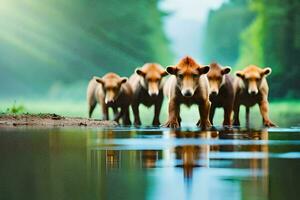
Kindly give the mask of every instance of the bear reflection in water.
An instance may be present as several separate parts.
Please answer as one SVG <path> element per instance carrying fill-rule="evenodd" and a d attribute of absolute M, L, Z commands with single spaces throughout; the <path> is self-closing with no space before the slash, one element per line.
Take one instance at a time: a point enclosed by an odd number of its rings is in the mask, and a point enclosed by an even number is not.
<path fill-rule="evenodd" d="M 194 169 L 207 168 L 222 168 L 219 163 L 223 161 L 230 161 L 230 167 L 239 166 L 252 170 L 252 175 L 257 176 L 262 172 L 264 176 L 268 176 L 268 145 L 264 143 L 250 143 L 254 140 L 268 140 L 268 131 L 238 131 L 231 129 L 230 130 L 212 131 L 193 131 L 171 130 L 167 133 L 171 138 L 183 140 L 188 139 L 192 139 L 197 138 L 196 145 L 195 143 L 189 144 L 187 143 L 171 145 L 166 148 L 159 149 L 140 148 L 142 149 L 119 149 L 112 146 L 106 149 L 99 150 L 91 149 L 91 166 L 99 165 L 107 170 L 119 168 L 120 169 L 136 168 L 140 169 L 145 168 L 154 168 L 169 167 L 182 168 L 184 177 L 187 178 L 192 178 Z M 241 141 L 249 141 L 249 144 L 237 145 L 233 142 L 238 140 Z M 256 156 L 259 154 L 263 156 Z"/>

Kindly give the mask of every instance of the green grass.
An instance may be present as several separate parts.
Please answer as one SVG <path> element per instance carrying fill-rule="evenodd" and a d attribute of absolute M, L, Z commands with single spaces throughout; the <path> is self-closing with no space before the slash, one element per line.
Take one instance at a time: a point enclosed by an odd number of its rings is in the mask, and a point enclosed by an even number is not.
<path fill-rule="evenodd" d="M 5 113 L 12 114 L 19 114 L 24 113 L 25 109 L 26 108 L 22 105 L 17 105 L 15 101 L 12 105 L 5 110 Z"/>
<path fill-rule="evenodd" d="M 87 106 L 85 101 L 79 101 L 65 100 L 61 101 L 57 100 L 21 100 L 16 102 L 12 101 L 0 101 L 0 112 L 7 112 L 8 109 L 11 110 L 15 109 L 20 106 L 22 107 L 22 112 L 18 111 L 17 113 L 44 113 L 54 113 L 59 115 L 77 117 L 87 117 Z M 300 102 L 293 100 L 287 101 L 275 101 L 270 103 L 270 118 L 278 125 L 282 127 L 300 126 Z M 195 124 L 199 118 L 198 110 L 196 106 L 193 106 L 189 108 L 182 106 L 181 109 L 181 114 L 184 124 Z M 153 116 L 154 111 L 153 107 L 149 108 L 143 107 L 145 106 L 140 106 L 141 119 L 143 124 L 151 124 Z M 261 118 L 258 106 L 256 106 L 251 109 L 251 124 L 255 126 L 261 126 Z M 216 114 L 214 120 L 214 124 L 218 125 L 222 124 L 223 116 L 223 109 L 217 109 Z M 163 105 L 160 117 L 162 123 L 167 119 L 167 101 L 165 101 Z M 97 106 L 94 111 L 93 118 L 101 118 L 101 111 L 99 106 Z M 243 126 L 244 125 L 245 113 L 244 109 L 242 107 L 240 115 L 240 119 Z M 132 113 L 130 118 L 133 120 Z"/>

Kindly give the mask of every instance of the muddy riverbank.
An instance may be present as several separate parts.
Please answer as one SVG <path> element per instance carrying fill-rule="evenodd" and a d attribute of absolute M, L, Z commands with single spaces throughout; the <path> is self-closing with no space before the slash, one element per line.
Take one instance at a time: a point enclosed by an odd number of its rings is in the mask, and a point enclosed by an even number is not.
<path fill-rule="evenodd" d="M 105 121 L 101 120 L 91 119 L 76 117 L 66 117 L 55 114 L 23 114 L 19 115 L 7 114 L 0 114 L 0 128 L 7 127 L 62 127 L 90 127 L 94 128 L 101 127 L 108 127 L 115 126 L 119 125 L 116 122 L 112 121 Z"/>

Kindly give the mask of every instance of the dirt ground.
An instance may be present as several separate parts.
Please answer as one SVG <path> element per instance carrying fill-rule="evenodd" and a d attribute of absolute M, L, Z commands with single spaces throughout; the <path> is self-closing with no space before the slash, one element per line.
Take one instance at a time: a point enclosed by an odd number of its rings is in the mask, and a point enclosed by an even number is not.
<path fill-rule="evenodd" d="M 112 121 L 107 121 L 91 119 L 75 117 L 65 117 L 54 114 L 23 114 L 19 115 L 5 114 L 0 114 L 0 128 L 11 127 L 46 127 L 44 128 L 50 127 L 48 128 L 55 127 L 89 127 L 93 128 L 102 127 L 110 127 L 119 125 L 116 122 Z"/>

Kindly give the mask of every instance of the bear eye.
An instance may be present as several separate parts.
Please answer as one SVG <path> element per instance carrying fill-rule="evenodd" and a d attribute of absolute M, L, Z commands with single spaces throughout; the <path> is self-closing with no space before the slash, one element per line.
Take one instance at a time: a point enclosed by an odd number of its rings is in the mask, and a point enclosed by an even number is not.
<path fill-rule="evenodd" d="M 179 74 L 178 77 L 181 79 L 183 79 L 184 75 L 183 74 Z"/>

